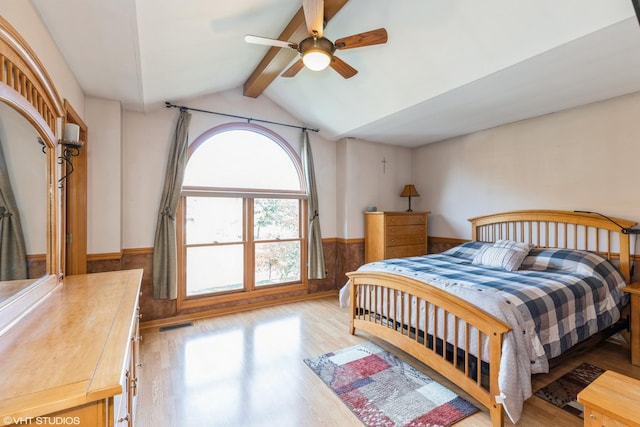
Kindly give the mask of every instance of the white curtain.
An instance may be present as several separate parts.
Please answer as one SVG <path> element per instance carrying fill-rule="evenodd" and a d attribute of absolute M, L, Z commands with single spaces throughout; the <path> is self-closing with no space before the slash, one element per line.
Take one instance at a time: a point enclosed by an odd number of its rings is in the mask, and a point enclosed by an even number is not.
<path fill-rule="evenodd" d="M 303 170 L 307 185 L 308 207 L 309 226 L 308 243 L 308 279 L 322 279 L 326 277 L 326 273 L 320 226 L 319 209 L 314 168 L 313 157 L 309 139 L 308 131 L 303 128 L 302 135 L 302 144 L 301 155 Z"/>
<path fill-rule="evenodd" d="M 160 205 L 154 243 L 153 260 L 153 297 L 159 299 L 177 299 L 177 244 L 175 216 L 178 208 L 188 153 L 188 130 L 191 114 L 185 109 L 181 109 L 178 118 L 166 168 L 164 187 Z"/>

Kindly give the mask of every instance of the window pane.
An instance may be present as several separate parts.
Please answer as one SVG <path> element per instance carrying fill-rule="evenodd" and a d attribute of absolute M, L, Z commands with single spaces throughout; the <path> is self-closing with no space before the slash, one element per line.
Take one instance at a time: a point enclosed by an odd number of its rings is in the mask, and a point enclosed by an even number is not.
<path fill-rule="evenodd" d="M 254 241 L 264 240 L 289 239 L 299 237 L 299 200 L 293 199 L 255 199 L 254 206 Z"/>
<path fill-rule="evenodd" d="M 243 289 L 244 275 L 243 256 L 244 252 L 242 243 L 230 245 L 199 247 L 193 247 L 187 248 L 187 296 L 209 293 Z"/>
<path fill-rule="evenodd" d="M 255 247 L 255 286 L 257 287 L 270 285 L 280 283 L 298 281 L 300 280 L 300 241 L 294 241 L 291 242 L 256 243 Z"/>
<path fill-rule="evenodd" d="M 237 198 L 187 197 L 186 208 L 186 243 L 188 244 L 239 242 L 243 241 L 243 231 L 242 198 Z"/>
<path fill-rule="evenodd" d="M 224 188 L 238 188 L 284 190 L 301 190 L 300 178 L 294 162 L 287 152 L 277 143 L 268 137 L 256 132 L 244 130 L 233 130 L 215 134 L 201 144 L 189 158 L 183 184 L 185 186 L 198 186 Z"/>

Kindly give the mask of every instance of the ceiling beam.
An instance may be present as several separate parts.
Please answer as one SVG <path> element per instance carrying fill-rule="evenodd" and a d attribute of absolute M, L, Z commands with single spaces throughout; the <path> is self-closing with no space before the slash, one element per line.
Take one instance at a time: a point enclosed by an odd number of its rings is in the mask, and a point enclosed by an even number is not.
<path fill-rule="evenodd" d="M 292 49 L 285 49 L 271 46 L 261 61 L 244 84 L 243 89 L 243 94 L 248 97 L 257 98 L 279 74 L 283 72 L 286 68 L 296 56 L 297 52 Z M 280 40 L 291 41 L 297 43 L 308 36 L 303 8 L 300 8 L 278 38 Z M 324 11 L 325 22 L 329 22 L 349 0 L 325 0 Z"/>

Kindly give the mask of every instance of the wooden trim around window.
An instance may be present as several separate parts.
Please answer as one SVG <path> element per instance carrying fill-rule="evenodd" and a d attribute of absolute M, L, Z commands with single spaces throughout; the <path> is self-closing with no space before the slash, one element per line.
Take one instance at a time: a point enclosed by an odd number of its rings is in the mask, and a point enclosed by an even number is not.
<path fill-rule="evenodd" d="M 184 231 L 184 225 L 177 222 L 183 223 L 186 210 L 186 197 L 182 195 L 176 216 L 177 221 L 176 231 L 178 274 L 178 280 L 177 307 L 178 311 L 209 306 L 217 306 L 228 303 L 255 299 L 295 292 L 308 292 L 308 269 L 306 260 L 308 259 L 308 200 L 299 198 L 300 233 L 301 249 L 300 282 L 256 288 L 254 282 L 250 280 L 251 286 L 245 286 L 243 290 L 226 293 L 219 293 L 188 297 L 186 293 L 186 249 Z M 255 243 L 252 236 L 253 230 L 244 230 L 245 235 L 244 264 L 244 274 L 245 280 L 254 274 L 254 261 L 255 257 L 253 251 Z M 253 205 L 243 198 L 243 222 L 246 226 L 253 223 Z"/>
<path fill-rule="evenodd" d="M 210 294 L 200 297 L 192 297 L 178 300 L 177 304 L 178 312 L 186 309 L 197 308 L 209 306 L 213 307 L 228 303 L 233 302 L 255 299 L 288 293 L 297 292 L 307 292 L 308 286 L 304 283 L 298 283 L 300 284 L 282 285 L 261 289 L 255 289 L 251 291 L 241 291 L 232 293 L 220 294 Z"/>

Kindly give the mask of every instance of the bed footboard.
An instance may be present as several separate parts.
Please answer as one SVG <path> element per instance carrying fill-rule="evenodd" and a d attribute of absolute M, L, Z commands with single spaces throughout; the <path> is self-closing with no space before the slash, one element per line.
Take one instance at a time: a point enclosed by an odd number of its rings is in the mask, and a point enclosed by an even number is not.
<path fill-rule="evenodd" d="M 498 374 L 502 350 L 503 335 L 512 329 L 507 324 L 482 310 L 438 288 L 407 278 L 380 272 L 352 272 L 347 274 L 351 280 L 350 297 L 350 333 L 354 334 L 356 329 L 365 331 L 390 343 L 415 357 L 453 382 L 489 409 L 493 426 L 502 426 L 504 418 L 502 405 L 495 400 L 500 394 L 498 383 Z"/>

